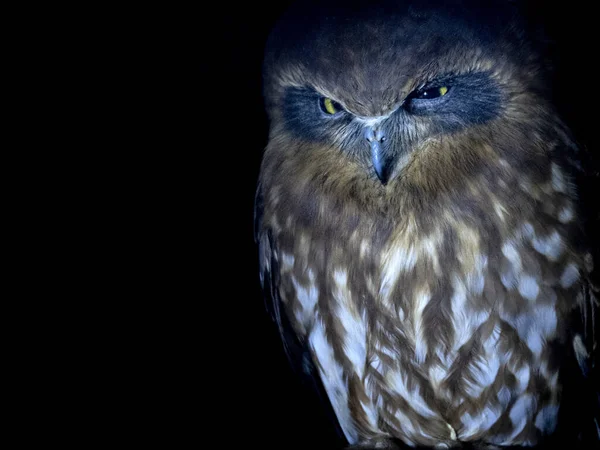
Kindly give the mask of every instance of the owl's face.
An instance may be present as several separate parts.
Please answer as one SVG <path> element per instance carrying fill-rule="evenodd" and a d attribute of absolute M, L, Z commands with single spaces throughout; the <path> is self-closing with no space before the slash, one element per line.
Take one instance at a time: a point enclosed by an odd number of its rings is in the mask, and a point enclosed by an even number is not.
<path fill-rule="evenodd" d="M 459 74 L 445 74 L 414 83 L 419 87 L 406 89 L 408 95 L 398 88 L 393 102 L 374 101 L 379 110 L 376 114 L 362 114 L 354 108 L 357 98 L 344 100 L 342 96 L 329 96 L 314 86 L 290 86 L 285 92 L 282 103 L 282 123 L 288 132 L 304 140 L 323 145 L 330 145 L 346 157 L 354 159 L 368 172 L 373 172 L 384 186 L 391 177 L 401 171 L 410 159 L 410 154 L 429 138 L 434 138 L 494 119 L 501 111 L 502 94 L 497 82 L 486 72 Z"/>
<path fill-rule="evenodd" d="M 409 189 L 414 184 L 429 186 L 434 191 L 469 175 L 466 171 L 482 164 L 490 164 L 487 143 L 503 148 L 492 140 L 510 135 L 514 143 L 522 135 L 535 147 L 535 136 L 549 115 L 549 107 L 544 99 L 544 81 L 541 76 L 542 63 L 512 18 L 514 12 L 506 1 L 462 8 L 456 5 L 445 7 L 430 1 L 423 6 L 381 1 L 378 7 L 368 3 L 367 8 L 309 6 L 305 9 L 293 10 L 274 32 L 267 52 L 265 93 L 272 126 L 272 151 L 279 152 L 284 173 L 287 161 L 295 168 L 310 166 L 311 173 L 323 175 L 322 182 L 338 184 L 334 167 L 343 167 L 345 187 L 351 191 L 360 190 L 364 183 L 383 192 L 398 192 L 398 183 Z M 530 151 L 508 147 L 498 158 L 517 161 Z"/>

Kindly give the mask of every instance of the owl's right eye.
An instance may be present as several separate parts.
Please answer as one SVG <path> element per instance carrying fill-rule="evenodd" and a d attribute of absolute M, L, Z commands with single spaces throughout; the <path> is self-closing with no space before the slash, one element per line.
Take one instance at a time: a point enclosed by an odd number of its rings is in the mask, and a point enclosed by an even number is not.
<path fill-rule="evenodd" d="M 333 100 L 325 97 L 321 97 L 319 101 L 320 108 L 325 114 L 330 115 L 334 115 L 342 111 L 343 109 L 341 105 Z"/>
<path fill-rule="evenodd" d="M 419 99 L 432 99 L 440 97 L 446 95 L 449 89 L 447 86 L 441 86 L 439 87 L 430 88 L 417 91 L 414 95 L 414 98 Z"/>

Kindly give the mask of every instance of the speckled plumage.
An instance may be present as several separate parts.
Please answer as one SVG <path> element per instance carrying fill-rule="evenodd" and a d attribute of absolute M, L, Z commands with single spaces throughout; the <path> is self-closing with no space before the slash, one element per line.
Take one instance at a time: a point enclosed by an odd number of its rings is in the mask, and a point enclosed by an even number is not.
<path fill-rule="evenodd" d="M 292 10 L 271 37 L 265 64 L 265 96 L 271 123 L 270 140 L 264 156 L 257 196 L 257 229 L 263 286 L 274 303 L 277 320 L 284 314 L 300 344 L 306 346 L 348 443 L 356 445 L 383 445 L 398 440 L 410 445 L 453 447 L 465 442 L 531 446 L 556 430 L 562 388 L 559 372 L 569 358 L 576 358 L 584 368 L 595 360 L 594 336 L 588 324 L 598 305 L 587 278 L 594 264 L 584 236 L 577 194 L 579 150 L 549 101 L 545 62 L 509 3 L 493 2 L 483 6 L 466 2 L 412 4 L 404 2 L 371 2 L 366 10 L 355 3 L 344 7 L 319 5 Z M 389 180 L 378 179 L 363 129 L 369 125 L 385 131 L 383 154 L 390 166 Z M 437 101 L 420 101 L 412 93 L 428 85 L 449 85 L 448 95 Z M 318 109 L 321 96 L 337 101 L 344 111 L 331 117 Z"/>

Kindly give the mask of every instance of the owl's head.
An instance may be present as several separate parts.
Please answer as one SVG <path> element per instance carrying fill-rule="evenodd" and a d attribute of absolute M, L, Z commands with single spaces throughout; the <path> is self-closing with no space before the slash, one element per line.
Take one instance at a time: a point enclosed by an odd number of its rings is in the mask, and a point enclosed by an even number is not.
<path fill-rule="evenodd" d="M 469 175 L 468 171 L 494 159 L 518 165 L 541 149 L 545 127 L 552 112 L 548 98 L 546 71 L 538 44 L 520 17 L 518 7 L 510 1 L 407 1 L 368 2 L 307 2 L 290 9 L 274 30 L 268 42 L 265 63 L 265 99 L 271 123 L 269 152 L 278 154 L 279 170 L 288 177 L 305 170 L 325 184 L 361 183 L 384 191 L 398 188 L 398 183 L 424 185 L 438 190 Z"/>

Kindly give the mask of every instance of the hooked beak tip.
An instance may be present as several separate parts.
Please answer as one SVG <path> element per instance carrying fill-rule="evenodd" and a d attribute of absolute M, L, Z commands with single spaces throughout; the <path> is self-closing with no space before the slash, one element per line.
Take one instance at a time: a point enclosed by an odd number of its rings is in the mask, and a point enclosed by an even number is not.
<path fill-rule="evenodd" d="M 385 186 L 389 180 L 389 174 L 390 162 L 386 160 L 385 156 L 384 156 L 379 142 L 376 141 L 371 143 L 371 157 L 374 169 L 377 176 L 380 181 Z"/>
<path fill-rule="evenodd" d="M 386 139 L 385 132 L 381 129 L 368 126 L 365 131 L 365 137 L 369 144 L 371 151 L 371 158 L 375 172 L 381 183 L 385 186 L 389 180 L 390 170 L 392 163 L 382 146 Z"/>

